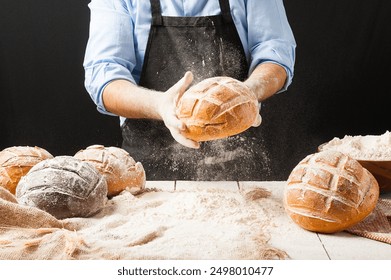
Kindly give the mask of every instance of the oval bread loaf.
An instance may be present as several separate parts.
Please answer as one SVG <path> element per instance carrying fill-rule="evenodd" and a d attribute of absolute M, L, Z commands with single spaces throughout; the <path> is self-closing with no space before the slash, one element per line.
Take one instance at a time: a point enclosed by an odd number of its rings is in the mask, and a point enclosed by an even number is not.
<path fill-rule="evenodd" d="M 36 207 L 49 213 L 59 219 L 75 217 L 88 217 L 98 212 L 105 204 L 107 200 L 107 182 L 94 166 L 89 163 L 81 161 L 71 156 L 59 156 L 41 162 L 34 166 L 19 182 L 16 189 L 16 196 L 19 204 Z"/>
<path fill-rule="evenodd" d="M 7 189 L 13 194 L 15 194 L 15 190 L 18 183 L 22 176 L 26 175 L 31 168 L 35 165 L 43 160 L 53 158 L 53 157 L 49 152 L 44 149 L 39 147 L 21 146 L 15 146 L 4 149 L 0 153 L 0 185 Z"/>
<path fill-rule="evenodd" d="M 241 133 L 253 125 L 259 113 L 257 98 L 251 90 L 241 82 L 229 77 L 212 77 L 204 80 L 190 88 L 178 99 L 176 113 L 179 119 L 183 121 L 188 129 L 182 134 L 186 137 L 195 141 L 206 141 L 224 138 Z"/>
<path fill-rule="evenodd" d="M 108 196 L 111 197 L 116 195 L 126 189 L 134 194 L 139 192 L 145 187 L 146 179 L 145 171 L 141 163 L 134 160 L 126 150 L 116 147 L 106 147 L 102 145 L 92 145 L 83 150 L 78 151 L 74 156 L 76 158 L 93 164 L 97 169 L 106 179 L 108 187 Z"/>
<path fill-rule="evenodd" d="M 376 205 L 379 195 L 379 187 L 377 182 L 371 173 L 360 165 L 357 161 L 342 153 L 330 150 L 317 153 L 308 156 L 301 161 L 292 171 L 288 179 L 284 194 L 284 206 L 286 211 L 295 223 L 307 230 L 324 233 L 331 233 L 341 231 L 356 224 L 364 219 L 372 212 Z"/>

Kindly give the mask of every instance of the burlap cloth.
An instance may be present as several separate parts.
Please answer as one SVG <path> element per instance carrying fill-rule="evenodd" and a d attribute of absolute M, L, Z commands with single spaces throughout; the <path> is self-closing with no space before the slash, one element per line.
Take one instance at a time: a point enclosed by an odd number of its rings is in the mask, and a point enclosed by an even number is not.
<path fill-rule="evenodd" d="M 243 197 L 238 197 L 238 193 L 220 192 L 210 190 L 193 197 L 193 200 L 185 201 L 186 193 L 151 193 L 143 199 L 135 199 L 129 192 L 113 198 L 100 214 L 90 218 L 73 218 L 60 221 L 49 214 L 36 208 L 19 205 L 12 194 L 0 186 L 0 259 L 7 260 L 54 259 L 58 260 L 69 259 L 198 259 L 285 259 L 289 256 L 283 251 L 268 245 L 269 237 L 265 232 L 275 215 L 283 215 L 281 204 L 271 199 L 262 200 L 266 193 L 257 191 L 254 197 L 254 190 Z M 346 231 L 360 236 L 391 244 L 391 199 L 380 199 L 376 208 L 364 221 Z M 270 214 L 277 209 L 282 210 L 276 214 Z M 197 230 L 202 228 L 202 234 Z M 174 194 L 178 198 L 173 200 Z M 178 213 L 183 213 L 178 217 Z"/>
<path fill-rule="evenodd" d="M 354 226 L 346 230 L 348 232 L 360 236 L 375 240 L 386 243 L 391 244 L 391 199 L 387 199 L 379 198 L 377 205 L 375 209 L 366 219 Z"/>
<path fill-rule="evenodd" d="M 51 215 L 36 208 L 24 206 L 17 204 L 16 198 L 6 189 L 0 187 L 0 259 L 14 260 L 25 259 L 68 259 L 76 254 L 83 242 L 78 240 L 74 233 L 64 227 L 63 223 Z"/>

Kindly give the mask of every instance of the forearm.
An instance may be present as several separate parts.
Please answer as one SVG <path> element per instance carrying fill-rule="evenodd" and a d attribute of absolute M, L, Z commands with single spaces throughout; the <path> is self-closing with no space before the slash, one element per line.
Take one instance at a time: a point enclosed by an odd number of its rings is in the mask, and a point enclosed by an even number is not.
<path fill-rule="evenodd" d="M 244 83 L 257 95 L 258 101 L 262 102 L 273 95 L 277 92 L 284 86 L 287 76 L 285 69 L 281 66 L 277 64 L 273 63 L 264 63 L 257 66 L 254 70 L 250 76 Z"/>
<path fill-rule="evenodd" d="M 115 80 L 109 83 L 105 88 L 102 96 L 105 109 L 114 114 L 128 118 L 137 118 L 162 120 L 164 124 L 170 131 L 174 139 L 183 145 L 192 148 L 199 148 L 199 143 L 184 137 L 181 133 L 185 128 L 183 122 L 178 119 L 176 115 L 176 104 L 175 100 L 185 92 L 192 82 L 193 76 L 191 72 L 187 72 L 182 79 L 165 92 L 149 90 L 136 85 L 126 80 Z"/>
<path fill-rule="evenodd" d="M 128 118 L 160 119 L 162 119 L 160 113 L 159 115 L 158 106 L 160 97 L 163 93 L 146 89 L 138 86 L 126 80 L 114 80 L 105 87 L 103 94 L 103 102 L 106 110 L 116 115 Z"/>

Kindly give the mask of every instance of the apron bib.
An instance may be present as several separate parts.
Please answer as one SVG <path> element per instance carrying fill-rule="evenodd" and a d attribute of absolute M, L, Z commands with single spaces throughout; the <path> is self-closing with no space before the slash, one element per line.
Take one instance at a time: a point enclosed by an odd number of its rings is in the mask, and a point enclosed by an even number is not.
<path fill-rule="evenodd" d="M 170 17 L 161 15 L 160 0 L 151 0 L 152 22 L 139 85 L 154 90 L 165 91 L 182 78 L 186 71 L 192 71 L 194 76 L 194 83 L 215 76 L 228 76 L 243 81 L 247 78 L 248 65 L 241 41 L 232 18 L 228 0 L 219 0 L 221 11 L 220 15 L 200 17 Z M 255 175 L 268 172 L 268 156 L 265 151 L 262 141 L 255 133 L 256 128 L 251 128 L 244 133 L 224 139 L 206 142 L 202 142 L 200 149 L 194 150 L 183 146 L 175 141 L 162 121 L 134 119 L 127 119 L 122 127 L 123 142 L 122 147 L 136 160 L 143 164 L 148 180 L 255 180 L 263 177 Z"/>

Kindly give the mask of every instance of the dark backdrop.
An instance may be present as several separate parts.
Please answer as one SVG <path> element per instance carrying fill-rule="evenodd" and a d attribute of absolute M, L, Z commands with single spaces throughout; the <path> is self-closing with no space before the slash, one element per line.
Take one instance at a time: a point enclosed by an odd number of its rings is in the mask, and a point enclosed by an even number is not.
<path fill-rule="evenodd" d="M 354 135 L 381 134 L 391 129 L 389 81 L 391 77 L 391 2 L 387 0 L 331 0 L 327 1 L 285 0 L 286 11 L 298 45 L 294 80 L 287 92 L 275 96 L 263 103 L 262 111 L 263 121 L 260 132 L 272 135 L 265 144 L 271 148 L 271 174 L 265 175 L 264 180 L 285 180 L 294 166 L 305 156 L 316 151 L 318 145 L 335 137 Z M 88 0 L 1 0 L 0 21 L 0 149 L 18 145 L 35 145 L 46 149 L 54 155 L 73 155 L 76 151 L 92 144 L 98 144 L 119 146 L 121 142 L 118 118 L 99 114 L 84 87 L 83 57 L 88 35 L 89 13 Z"/>

